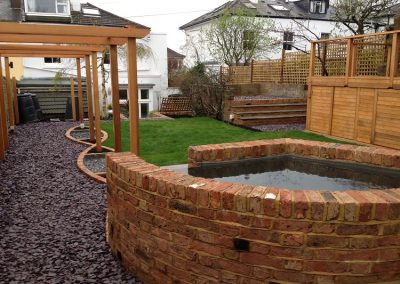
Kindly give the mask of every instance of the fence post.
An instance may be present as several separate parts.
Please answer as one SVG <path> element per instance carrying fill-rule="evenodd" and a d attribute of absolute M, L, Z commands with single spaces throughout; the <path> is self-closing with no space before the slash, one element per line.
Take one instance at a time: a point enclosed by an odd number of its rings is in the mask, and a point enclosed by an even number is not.
<path fill-rule="evenodd" d="M 253 83 L 253 79 L 254 65 L 254 60 L 251 60 L 250 71 L 250 83 Z"/>
<path fill-rule="evenodd" d="M 348 39 L 347 48 L 347 53 L 346 68 L 345 81 L 345 85 L 347 86 L 349 81 L 349 77 L 355 75 L 355 64 L 354 55 L 355 57 L 354 50 L 354 45 L 353 38 L 349 38 L 351 39 Z"/>
<path fill-rule="evenodd" d="M 281 61 L 280 79 L 280 83 L 283 83 L 284 70 L 285 54 L 286 52 L 284 48 L 282 48 Z"/>
<path fill-rule="evenodd" d="M 398 69 L 399 53 L 398 55 L 399 43 L 399 38 L 398 33 L 394 33 L 392 37 L 391 53 L 390 72 L 389 70 L 390 80 L 390 87 L 393 87 L 394 81 L 394 79 L 397 75 Z"/>

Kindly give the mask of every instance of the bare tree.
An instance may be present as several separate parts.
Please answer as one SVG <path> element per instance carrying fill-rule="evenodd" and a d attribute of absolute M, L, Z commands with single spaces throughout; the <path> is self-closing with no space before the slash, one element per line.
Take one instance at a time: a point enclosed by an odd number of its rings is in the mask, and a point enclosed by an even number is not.
<path fill-rule="evenodd" d="M 213 57 L 229 66 L 240 65 L 249 65 L 253 58 L 264 56 L 273 49 L 275 42 L 270 32 L 273 30 L 273 23 L 270 19 L 264 18 L 258 18 L 254 12 L 248 9 L 227 9 L 218 18 L 211 22 L 210 26 L 202 31 L 203 37 L 210 53 Z"/>
<path fill-rule="evenodd" d="M 376 30 L 380 26 L 379 19 L 387 15 L 388 9 L 394 5 L 399 3 L 399 0 L 336 0 L 331 3 L 333 10 L 333 19 L 345 27 L 354 34 L 363 34 L 369 30 Z"/>

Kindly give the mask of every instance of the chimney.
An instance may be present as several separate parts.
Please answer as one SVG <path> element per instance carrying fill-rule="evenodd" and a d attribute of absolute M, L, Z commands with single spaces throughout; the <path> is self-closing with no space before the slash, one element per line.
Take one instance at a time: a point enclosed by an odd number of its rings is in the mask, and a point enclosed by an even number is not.
<path fill-rule="evenodd" d="M 80 0 L 70 0 L 71 11 L 80 11 L 81 9 L 81 5 Z"/>

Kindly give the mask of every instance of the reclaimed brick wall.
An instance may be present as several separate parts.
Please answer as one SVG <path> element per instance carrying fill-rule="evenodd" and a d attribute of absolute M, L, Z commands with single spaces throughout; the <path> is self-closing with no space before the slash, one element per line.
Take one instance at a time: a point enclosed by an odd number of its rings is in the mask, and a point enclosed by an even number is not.
<path fill-rule="evenodd" d="M 213 181 L 177 173 L 147 163 L 132 154 L 124 153 L 107 154 L 108 212 L 107 230 L 109 243 L 113 252 L 129 270 L 145 283 L 264 283 L 268 282 L 319 283 L 373 283 L 400 279 L 400 189 L 363 191 L 323 192 L 309 190 L 297 191 Z M 191 164 L 214 160 L 228 160 L 286 153 L 350 160 L 400 168 L 400 156 L 398 151 L 364 147 L 285 139 L 247 142 L 194 147 L 190 149 Z"/>

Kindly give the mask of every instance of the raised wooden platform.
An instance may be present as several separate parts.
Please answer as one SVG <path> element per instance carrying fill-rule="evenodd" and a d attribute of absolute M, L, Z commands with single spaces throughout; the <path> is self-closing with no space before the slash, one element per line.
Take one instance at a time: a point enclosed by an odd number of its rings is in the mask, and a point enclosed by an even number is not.
<path fill-rule="evenodd" d="M 231 110 L 234 116 L 232 123 L 243 126 L 252 126 L 268 124 L 300 123 L 304 123 L 306 119 L 307 104 L 305 99 L 279 99 L 277 100 L 254 100 L 235 101 L 232 103 Z"/>
<path fill-rule="evenodd" d="M 163 98 L 161 104 L 160 113 L 164 115 L 173 117 L 184 116 L 193 116 L 193 111 L 190 97 L 184 96 L 181 96 L 177 97 L 171 97 Z"/>

